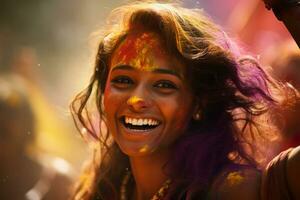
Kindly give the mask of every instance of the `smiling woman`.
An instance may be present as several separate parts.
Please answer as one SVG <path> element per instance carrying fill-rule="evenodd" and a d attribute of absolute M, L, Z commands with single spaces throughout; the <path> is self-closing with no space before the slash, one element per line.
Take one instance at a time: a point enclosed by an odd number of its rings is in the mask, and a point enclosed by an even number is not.
<path fill-rule="evenodd" d="M 263 162 L 260 155 L 267 156 L 261 147 L 267 147 L 268 139 L 274 139 L 270 133 L 274 131 L 272 124 L 261 126 L 268 117 L 268 109 L 278 104 L 277 100 L 271 91 L 280 91 L 284 86 L 272 79 L 260 66 L 254 58 L 240 55 L 236 50 L 238 49 L 222 30 L 199 10 L 185 9 L 176 4 L 158 3 L 151 1 L 126 5 L 116 9 L 112 14 L 113 22 L 100 39 L 95 68 L 89 86 L 74 99 L 71 108 L 78 129 L 82 125 L 86 131 L 97 140 L 93 158 L 78 184 L 73 198 L 82 200 L 101 199 L 107 200 L 128 199 L 257 199 L 259 195 L 259 168 Z M 101 123 L 106 127 L 95 128 L 88 105 L 91 100 L 97 105 Z"/>
<path fill-rule="evenodd" d="M 190 88 L 187 80 L 180 78 L 185 76 L 185 67 L 173 56 L 167 54 L 166 48 L 162 46 L 163 42 L 158 35 L 151 32 L 146 32 L 140 29 L 138 32 L 130 33 L 114 52 L 111 57 L 110 66 L 106 87 L 104 93 L 104 105 L 107 121 L 117 123 L 108 123 L 108 128 L 112 134 L 114 139 L 124 153 L 133 157 L 153 154 L 155 152 L 159 152 L 162 157 L 162 150 L 167 151 L 165 155 L 168 158 L 169 145 L 173 143 L 178 137 L 184 133 L 187 125 L 195 108 L 194 102 L 195 97 Z M 180 116 L 177 112 L 181 109 Z"/>

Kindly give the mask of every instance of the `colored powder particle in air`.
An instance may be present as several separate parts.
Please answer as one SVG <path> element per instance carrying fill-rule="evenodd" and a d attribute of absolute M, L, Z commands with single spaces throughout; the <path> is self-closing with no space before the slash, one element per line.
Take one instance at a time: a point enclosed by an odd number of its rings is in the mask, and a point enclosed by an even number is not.
<path fill-rule="evenodd" d="M 232 172 L 228 174 L 227 178 L 226 178 L 230 186 L 238 185 L 239 184 L 243 181 L 244 177 L 242 176 L 241 172 Z"/>

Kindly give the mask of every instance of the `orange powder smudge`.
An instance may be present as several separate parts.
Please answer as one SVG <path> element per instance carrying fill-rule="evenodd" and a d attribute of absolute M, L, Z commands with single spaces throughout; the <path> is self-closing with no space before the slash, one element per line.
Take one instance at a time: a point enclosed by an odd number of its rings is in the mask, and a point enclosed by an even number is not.
<path fill-rule="evenodd" d="M 238 185 L 242 182 L 244 178 L 241 173 L 242 172 L 232 172 L 228 174 L 227 178 L 226 178 L 230 186 L 233 186 Z"/>
<path fill-rule="evenodd" d="M 160 55 L 165 54 L 159 40 L 158 36 L 152 33 L 144 33 L 140 34 L 133 34 L 128 36 L 121 44 L 116 50 L 116 60 L 118 60 L 118 64 L 124 64 L 129 65 L 138 69 L 148 71 L 152 71 L 158 67 L 154 65 L 154 60 L 158 58 Z"/>
<path fill-rule="evenodd" d="M 141 101 L 143 101 L 143 99 L 136 96 L 134 96 L 130 97 L 127 101 L 127 104 L 131 105 L 137 103 Z"/>
<path fill-rule="evenodd" d="M 143 153 L 148 151 L 149 147 L 150 146 L 146 145 L 142 147 L 139 151 L 139 152 Z"/>

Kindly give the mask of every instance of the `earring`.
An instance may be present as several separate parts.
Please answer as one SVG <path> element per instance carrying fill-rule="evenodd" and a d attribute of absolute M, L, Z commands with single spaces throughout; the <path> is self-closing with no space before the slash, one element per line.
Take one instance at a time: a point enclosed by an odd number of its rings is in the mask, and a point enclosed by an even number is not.
<path fill-rule="evenodd" d="M 199 121 L 201 118 L 201 112 L 200 111 L 198 112 L 193 115 L 193 119 L 196 121 Z"/>

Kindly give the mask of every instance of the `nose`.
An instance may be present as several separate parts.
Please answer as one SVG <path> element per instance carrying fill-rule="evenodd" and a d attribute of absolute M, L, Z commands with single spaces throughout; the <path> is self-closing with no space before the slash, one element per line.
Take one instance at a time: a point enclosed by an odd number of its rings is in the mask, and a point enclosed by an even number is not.
<path fill-rule="evenodd" d="M 145 99 L 145 97 L 142 98 L 142 97 L 134 95 L 135 96 L 131 96 L 127 101 L 127 105 L 129 105 L 132 110 L 136 112 L 140 112 L 143 111 L 151 106 L 151 104 L 149 100 Z"/>

